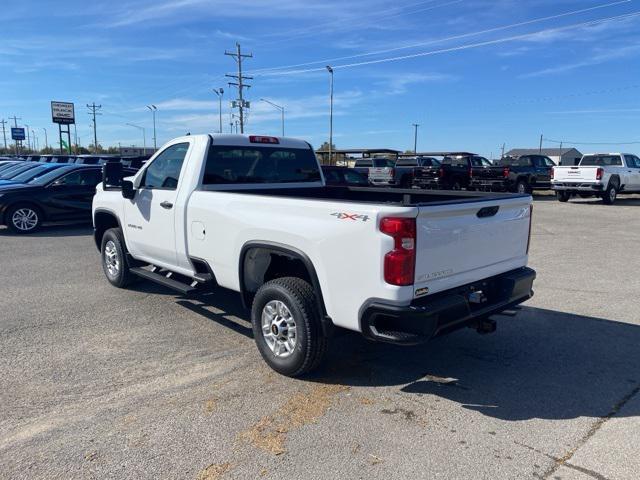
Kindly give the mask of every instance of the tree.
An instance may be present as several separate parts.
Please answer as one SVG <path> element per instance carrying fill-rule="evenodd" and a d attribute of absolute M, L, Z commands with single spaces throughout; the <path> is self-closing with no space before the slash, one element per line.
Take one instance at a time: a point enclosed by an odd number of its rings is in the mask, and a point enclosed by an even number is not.
<path fill-rule="evenodd" d="M 326 141 L 320 146 L 319 151 L 329 151 L 329 142 L 326 142 Z M 335 151 L 336 149 L 336 148 L 335 144 L 332 144 L 331 146 L 332 151 Z"/>

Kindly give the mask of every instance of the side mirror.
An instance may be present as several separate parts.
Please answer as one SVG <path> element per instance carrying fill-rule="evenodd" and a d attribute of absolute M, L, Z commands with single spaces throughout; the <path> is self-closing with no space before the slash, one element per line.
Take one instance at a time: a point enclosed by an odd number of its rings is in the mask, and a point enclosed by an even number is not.
<path fill-rule="evenodd" d="M 119 162 L 106 162 L 102 168 L 102 181 L 104 190 L 115 189 L 119 189 L 122 187 L 123 169 L 123 165 Z"/>
<path fill-rule="evenodd" d="M 122 189 L 122 196 L 127 199 L 134 199 L 135 195 L 135 191 L 133 182 L 128 180 L 123 180 L 121 181 Z"/>

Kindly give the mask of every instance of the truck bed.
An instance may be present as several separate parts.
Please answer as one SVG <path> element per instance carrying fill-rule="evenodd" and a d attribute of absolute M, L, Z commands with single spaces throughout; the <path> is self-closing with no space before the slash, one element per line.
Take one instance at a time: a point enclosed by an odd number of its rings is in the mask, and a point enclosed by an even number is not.
<path fill-rule="evenodd" d="M 294 198 L 338 201 L 412 207 L 435 205 L 460 204 L 482 201 L 488 202 L 510 198 L 525 197 L 529 195 L 520 195 L 505 193 L 432 190 L 398 189 L 382 188 L 329 186 L 316 188 L 293 188 L 237 189 L 225 190 L 225 192 L 269 196 L 277 196 Z"/>

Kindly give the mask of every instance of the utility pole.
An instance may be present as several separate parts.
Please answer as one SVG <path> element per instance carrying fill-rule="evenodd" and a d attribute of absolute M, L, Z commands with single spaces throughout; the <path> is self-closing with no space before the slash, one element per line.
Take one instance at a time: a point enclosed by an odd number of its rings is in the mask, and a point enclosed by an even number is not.
<path fill-rule="evenodd" d="M 43 130 L 45 135 L 45 149 L 48 149 L 48 142 L 47 131 L 45 127 L 42 127 Z"/>
<path fill-rule="evenodd" d="M 237 87 L 238 91 L 238 99 L 231 104 L 238 107 L 239 111 L 240 133 L 244 135 L 244 109 L 250 106 L 248 102 L 245 103 L 243 96 L 243 90 L 246 88 L 250 88 L 251 86 L 244 83 L 244 80 L 252 80 L 254 77 L 244 76 L 242 74 L 242 62 L 244 58 L 252 58 L 253 54 L 242 54 L 240 44 L 236 42 L 236 52 L 229 52 L 225 51 L 225 55 L 233 57 L 236 61 L 238 66 L 238 71 L 237 75 L 226 74 L 225 76 L 231 78 L 236 79 L 236 82 L 229 82 L 228 85 Z"/>
<path fill-rule="evenodd" d="M 504 154 L 506 143 L 503 143 L 501 149 L 501 159 L 505 158 L 504 157 Z"/>
<path fill-rule="evenodd" d="M 414 127 L 414 155 L 417 155 L 417 145 L 418 127 L 421 125 L 415 123 L 411 125 Z"/>
<path fill-rule="evenodd" d="M 96 105 L 94 101 L 91 105 L 88 104 L 86 105 L 89 110 L 89 114 L 92 115 L 93 119 L 94 141 L 94 153 L 98 152 L 97 130 L 96 119 L 96 115 L 102 115 L 98 112 L 102 107 L 102 105 Z"/>
<path fill-rule="evenodd" d="M 13 117 L 9 117 L 9 120 L 13 120 L 14 122 L 14 128 L 16 128 L 18 127 L 17 120 L 21 120 L 21 117 L 17 117 L 14 115 Z M 18 140 L 15 140 L 15 149 L 16 157 L 19 153 L 19 147 Z"/>
<path fill-rule="evenodd" d="M 2 124 L 3 137 L 4 141 L 4 146 L 5 154 L 7 149 L 6 135 L 5 124 L 8 122 L 4 119 L 3 118 L 0 122 L 0 124 Z"/>
<path fill-rule="evenodd" d="M 284 106 L 281 106 L 263 98 L 260 99 L 260 100 L 271 105 L 280 111 L 281 115 L 281 129 L 282 133 L 281 134 L 283 138 L 285 135 L 285 125 L 284 120 L 285 110 Z"/>
<path fill-rule="evenodd" d="M 539 150 L 539 154 L 543 153 L 542 152 L 543 135 L 542 133 L 540 136 Z"/>
<path fill-rule="evenodd" d="M 30 129 L 29 125 L 25 124 L 27 137 L 27 150 L 31 150 L 31 144 L 29 130 Z"/>

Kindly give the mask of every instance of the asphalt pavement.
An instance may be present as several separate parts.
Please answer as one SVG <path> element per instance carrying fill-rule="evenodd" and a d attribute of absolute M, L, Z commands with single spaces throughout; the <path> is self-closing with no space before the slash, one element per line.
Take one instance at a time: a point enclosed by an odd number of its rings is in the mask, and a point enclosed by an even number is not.
<path fill-rule="evenodd" d="M 592 199 L 561 204 L 549 196 L 537 196 L 535 203 L 530 265 L 537 270 L 536 295 L 514 316 L 499 316 L 497 333 L 482 336 L 469 329 L 435 340 L 426 346 L 406 348 L 370 343 L 352 332 L 333 339 L 323 368 L 303 381 L 282 377 L 265 367 L 253 343 L 248 317 L 235 293 L 222 290 L 188 299 L 148 282 L 138 282 L 129 290 L 114 289 L 104 278 L 89 227 L 51 226 L 32 236 L 17 236 L 0 227 L 0 479 L 162 478 L 185 479 L 252 478 L 278 479 L 379 478 L 507 479 L 524 478 L 573 479 L 637 479 L 640 471 L 640 300 L 640 197 L 623 197 L 612 207 Z"/>

